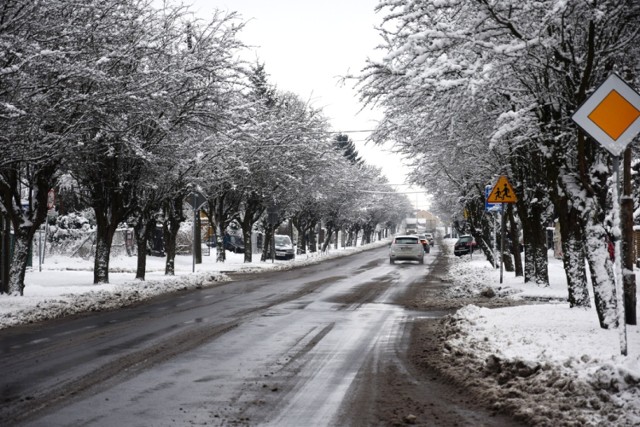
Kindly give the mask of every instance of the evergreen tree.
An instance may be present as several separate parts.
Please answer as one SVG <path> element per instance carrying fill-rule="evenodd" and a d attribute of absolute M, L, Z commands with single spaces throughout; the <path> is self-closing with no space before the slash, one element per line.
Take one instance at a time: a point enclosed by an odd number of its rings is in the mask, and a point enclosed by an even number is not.
<path fill-rule="evenodd" d="M 335 138 L 334 144 L 336 148 L 341 151 L 351 164 L 358 166 L 364 165 L 364 160 L 359 156 L 354 143 L 347 135 L 343 134 L 338 134 Z"/>

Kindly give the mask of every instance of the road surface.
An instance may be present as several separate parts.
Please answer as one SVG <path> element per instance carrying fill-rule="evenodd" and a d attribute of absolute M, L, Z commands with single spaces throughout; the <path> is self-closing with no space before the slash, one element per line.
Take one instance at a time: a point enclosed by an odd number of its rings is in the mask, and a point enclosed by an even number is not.
<path fill-rule="evenodd" d="M 448 386 L 442 379 L 418 369 L 407 356 L 415 319 L 438 318 L 444 311 L 413 310 L 402 302 L 417 289 L 427 286 L 440 257 L 437 245 L 425 258 L 425 265 L 409 262 L 390 265 L 385 247 L 289 271 L 234 276 L 235 281 L 196 291 L 170 295 L 136 307 L 0 331 L 2 378 L 0 382 L 3 404 L 0 413 L 0 425 L 57 426 L 223 426 L 227 425 L 304 426 L 345 426 L 406 424 L 423 425 L 517 425 L 474 406 L 473 399 Z"/>

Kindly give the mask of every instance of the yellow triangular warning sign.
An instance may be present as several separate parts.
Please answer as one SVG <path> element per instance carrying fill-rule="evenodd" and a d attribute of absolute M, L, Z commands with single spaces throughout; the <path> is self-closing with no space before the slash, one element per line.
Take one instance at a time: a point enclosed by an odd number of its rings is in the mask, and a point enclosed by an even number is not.
<path fill-rule="evenodd" d="M 516 203 L 517 199 L 514 191 L 511 185 L 506 176 L 500 176 L 496 184 L 491 191 L 487 200 L 488 203 Z"/>

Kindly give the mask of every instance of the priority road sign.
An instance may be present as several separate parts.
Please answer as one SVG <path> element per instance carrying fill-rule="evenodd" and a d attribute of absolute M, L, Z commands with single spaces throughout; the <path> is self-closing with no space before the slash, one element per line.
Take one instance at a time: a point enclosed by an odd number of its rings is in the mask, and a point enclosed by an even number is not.
<path fill-rule="evenodd" d="M 620 338 L 621 355 L 627 355 L 627 336 L 625 316 L 625 305 L 623 299 L 621 253 L 621 239 L 615 235 L 619 234 L 620 203 L 618 192 L 620 156 L 634 137 L 640 132 L 640 95 L 615 74 L 611 74 L 596 90 L 573 115 L 572 119 L 588 134 L 610 152 L 613 157 L 613 167 L 615 179 L 615 183 L 612 187 L 614 236 L 614 281 Z"/>
<path fill-rule="evenodd" d="M 640 95 L 619 77 L 615 74 L 611 74 L 579 108 L 571 118 L 588 134 L 599 143 L 613 155 L 618 157 L 623 152 L 631 141 L 640 131 Z"/>
<path fill-rule="evenodd" d="M 488 203 L 515 203 L 518 201 L 513 188 L 505 175 L 501 175 L 496 184 L 493 188 L 487 200 Z"/>

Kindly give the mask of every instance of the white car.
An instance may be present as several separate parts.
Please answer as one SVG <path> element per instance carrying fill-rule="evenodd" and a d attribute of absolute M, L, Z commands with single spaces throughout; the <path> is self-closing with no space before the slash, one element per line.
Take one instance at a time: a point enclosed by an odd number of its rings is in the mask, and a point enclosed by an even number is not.
<path fill-rule="evenodd" d="M 295 247 L 292 242 L 288 235 L 274 235 L 275 243 L 275 259 L 295 259 Z"/>
<path fill-rule="evenodd" d="M 393 264 L 397 261 L 416 261 L 421 264 L 424 264 L 424 248 L 418 236 L 414 235 L 399 235 L 394 238 L 391 244 L 389 255 L 390 263 Z"/>

